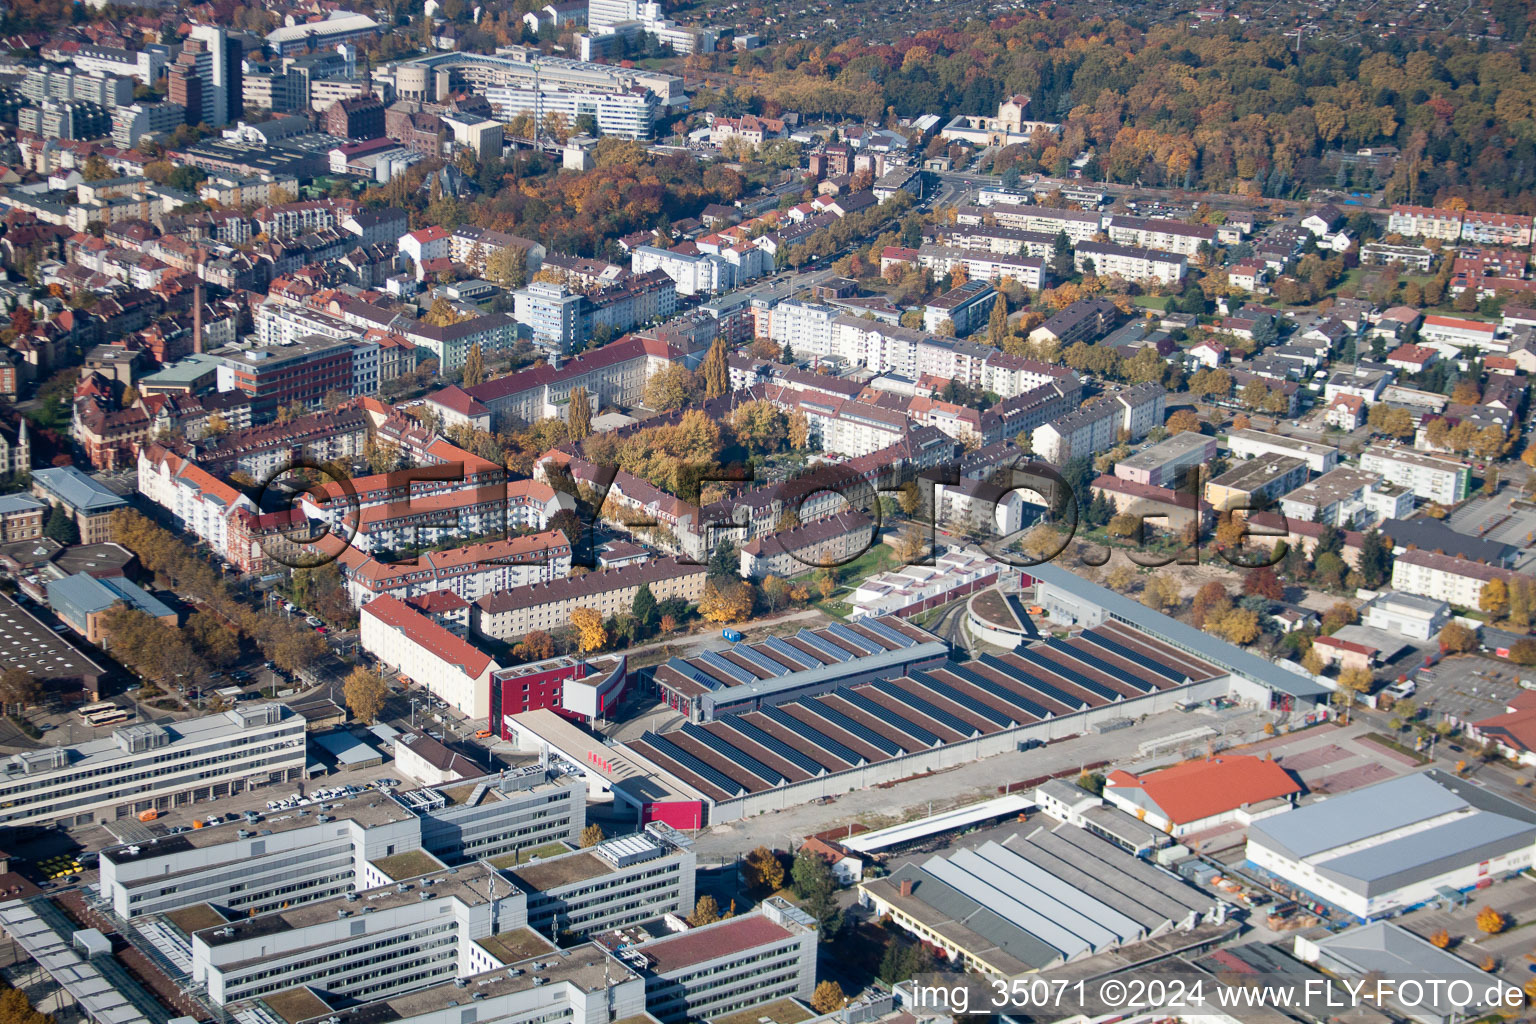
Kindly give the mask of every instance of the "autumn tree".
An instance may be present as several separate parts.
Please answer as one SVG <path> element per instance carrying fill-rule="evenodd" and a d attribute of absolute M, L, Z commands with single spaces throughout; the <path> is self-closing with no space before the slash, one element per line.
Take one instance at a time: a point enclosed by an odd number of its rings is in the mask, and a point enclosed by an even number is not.
<path fill-rule="evenodd" d="M 1357 666 L 1344 667 L 1340 672 L 1338 680 L 1341 687 L 1363 694 L 1370 691 L 1374 682 L 1374 676 L 1368 668 Z"/>
<path fill-rule="evenodd" d="M 483 355 L 480 344 L 477 342 L 469 348 L 462 371 L 462 385 L 466 388 L 476 386 L 485 379 L 485 375 Z"/>
<path fill-rule="evenodd" d="M 688 407 L 694 402 L 698 388 L 694 374 L 680 363 L 669 363 L 650 377 L 645 384 L 644 397 L 645 405 L 652 410 L 663 413 L 679 411 Z"/>
<path fill-rule="evenodd" d="M 694 911 L 686 919 L 689 925 L 696 927 L 717 922 L 721 919 L 718 903 L 712 895 L 706 893 L 698 897 Z"/>
<path fill-rule="evenodd" d="M 1479 597 L 1479 606 L 1481 610 L 1495 619 L 1501 618 L 1507 610 L 1509 605 L 1509 589 L 1503 578 L 1495 577 L 1486 582 L 1481 589 Z"/>
<path fill-rule="evenodd" d="M 13 666 L 0 674 L 0 706 L 15 706 L 18 712 L 36 701 L 41 689 L 35 678 L 24 670 Z"/>
<path fill-rule="evenodd" d="M 729 371 L 727 350 L 723 339 L 717 337 L 709 348 L 700 370 L 703 380 L 704 398 L 717 398 L 727 393 L 729 389 Z"/>
<path fill-rule="evenodd" d="M 1429 936 L 1429 942 L 1436 947 L 1442 949 L 1448 948 L 1451 944 L 1451 937 L 1448 931 L 1442 927 Z"/>
<path fill-rule="evenodd" d="M 388 686 L 379 674 L 361 666 L 357 666 L 347 676 L 343 685 L 343 694 L 345 702 L 356 718 L 365 724 L 373 724 L 382 712 L 389 693 Z"/>
<path fill-rule="evenodd" d="M 1491 935 L 1500 933 L 1506 926 L 1506 920 L 1502 914 L 1485 904 L 1477 913 L 1475 921 L 1479 929 L 1486 934 Z"/>
<path fill-rule="evenodd" d="M 757 846 L 745 857 L 742 868 L 743 883 L 749 890 L 774 893 L 783 887 L 785 878 L 784 868 L 777 855 L 765 846 Z"/>
<path fill-rule="evenodd" d="M 1228 642 L 1240 646 L 1251 643 L 1260 635 L 1260 623 L 1258 613 L 1250 609 L 1238 607 L 1229 609 L 1218 617 L 1207 620 L 1207 629 Z"/>
<path fill-rule="evenodd" d="M 742 580 L 711 579 L 706 581 L 704 593 L 699 603 L 699 614 L 708 621 L 719 623 L 731 623 L 743 621 L 750 617 L 754 601 L 753 587 Z"/>
<path fill-rule="evenodd" d="M 603 828 L 599 823 L 593 822 L 585 826 L 580 835 L 579 844 L 581 848 L 589 848 L 595 846 L 604 841 L 606 837 Z"/>
<path fill-rule="evenodd" d="M 1165 428 L 1170 435 L 1185 432 L 1201 433 L 1203 424 L 1197 413 L 1188 409 L 1180 409 L 1171 414 L 1166 421 Z"/>
<path fill-rule="evenodd" d="M 579 606 L 570 613 L 570 623 L 576 634 L 578 648 L 584 653 L 588 653 L 599 650 L 608 643 L 608 635 L 604 625 L 602 615 L 594 609 Z"/>
<path fill-rule="evenodd" d="M 1261 597 L 1273 601 L 1280 601 L 1284 599 L 1284 589 L 1273 569 L 1267 565 L 1245 572 L 1243 586 L 1244 594 Z"/>
<path fill-rule="evenodd" d="M 1477 645 L 1477 637 L 1473 630 L 1458 622 L 1452 621 L 1441 629 L 1438 639 L 1440 649 L 1446 653 L 1465 653 L 1474 650 Z"/>
<path fill-rule="evenodd" d="M 1231 600 L 1223 585 L 1217 581 L 1212 581 L 1203 585 L 1197 592 L 1191 603 L 1191 622 L 1198 628 L 1205 628 L 1207 620 L 1224 614 L 1231 606 Z"/>
<path fill-rule="evenodd" d="M 585 440 L 591 433 L 592 408 L 589 395 L 585 387 L 577 386 L 569 392 L 569 403 L 567 413 L 567 424 L 570 440 L 577 442 Z"/>
<path fill-rule="evenodd" d="M 1166 612 L 1178 606 L 1182 599 L 1180 586 L 1175 576 L 1162 574 L 1153 574 L 1145 582 L 1142 593 L 1142 603 L 1155 611 Z"/>
<path fill-rule="evenodd" d="M 810 1001 L 812 1009 L 819 1014 L 831 1014 L 843 1008 L 847 1001 L 839 983 L 832 980 L 825 980 L 818 983 L 814 991 Z"/>

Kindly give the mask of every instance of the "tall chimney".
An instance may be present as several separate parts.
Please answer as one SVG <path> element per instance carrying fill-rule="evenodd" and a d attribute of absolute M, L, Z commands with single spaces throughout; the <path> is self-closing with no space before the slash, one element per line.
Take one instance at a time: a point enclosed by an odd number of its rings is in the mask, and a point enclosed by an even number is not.
<path fill-rule="evenodd" d="M 204 263 L 206 259 L 206 251 L 200 245 L 195 252 L 195 264 L 193 326 L 194 335 L 193 342 L 193 350 L 195 354 L 202 354 L 204 350 L 203 325 L 204 283 Z"/>

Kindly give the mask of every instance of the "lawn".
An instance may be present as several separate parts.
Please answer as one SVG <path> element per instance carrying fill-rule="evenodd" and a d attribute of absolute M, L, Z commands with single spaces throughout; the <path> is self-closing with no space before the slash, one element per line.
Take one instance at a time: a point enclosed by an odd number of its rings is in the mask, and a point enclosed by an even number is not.
<path fill-rule="evenodd" d="M 194 932 L 203 929 L 218 926 L 226 923 L 226 918 L 207 903 L 200 903 L 168 912 L 165 916 L 174 925 L 189 936 Z"/>
<path fill-rule="evenodd" d="M 872 545 L 855 559 L 839 567 L 835 571 L 839 581 L 850 588 L 867 577 L 886 571 L 898 568 L 894 553 L 890 547 L 882 542 Z"/>
<path fill-rule="evenodd" d="M 550 952 L 554 948 L 548 941 L 531 929 L 521 928 L 477 940 L 480 945 L 504 964 L 511 964 Z"/>
<path fill-rule="evenodd" d="M 758 1024 L 762 1021 L 768 1021 L 772 1024 L 799 1024 L 815 1015 L 793 1000 L 785 998 L 752 1007 L 730 1014 L 713 1018 L 716 1024 Z"/>
<path fill-rule="evenodd" d="M 501 869 L 513 867 L 527 863 L 532 857 L 550 858 L 571 852 L 571 848 L 562 842 L 552 842 L 490 859 L 489 863 L 494 867 Z"/>
<path fill-rule="evenodd" d="M 420 876 L 441 869 L 443 865 L 435 857 L 423 851 L 414 849 L 375 860 L 373 864 L 392 880 L 399 881 Z"/>
<path fill-rule="evenodd" d="M 1170 304 L 1172 297 L 1168 296 L 1150 296 L 1144 295 L 1132 297 L 1131 301 L 1135 305 L 1143 308 L 1154 309 L 1162 312 L 1166 312 Z"/>

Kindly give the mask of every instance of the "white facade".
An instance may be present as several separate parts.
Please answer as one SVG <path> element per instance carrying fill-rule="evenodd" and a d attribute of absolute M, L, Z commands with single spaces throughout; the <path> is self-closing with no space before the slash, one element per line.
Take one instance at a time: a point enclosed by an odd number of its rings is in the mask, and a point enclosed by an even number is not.
<path fill-rule="evenodd" d="M 47 747 L 11 756 L 0 790 L 0 823 L 11 825 L 62 823 L 67 826 L 117 820 L 143 811 L 168 809 L 298 777 L 306 765 L 305 721 L 281 704 L 262 704 L 162 726 L 149 724 L 121 726 L 109 737 L 71 746 Z"/>
<path fill-rule="evenodd" d="M 638 246 L 631 254 L 631 271 L 637 275 L 659 269 L 674 281 L 679 295 L 709 294 L 730 290 L 735 280 L 734 268 L 720 256 L 705 254 L 695 256 L 679 254 L 649 246 Z"/>
<path fill-rule="evenodd" d="M 1323 474 L 1338 465 L 1339 453 L 1336 447 L 1251 429 L 1234 431 L 1229 435 L 1228 448 L 1233 457 L 1249 459 L 1264 455 L 1278 455 L 1298 458 L 1307 463 L 1308 470 L 1315 474 Z"/>
<path fill-rule="evenodd" d="M 1117 276 L 1129 281 L 1154 280 L 1164 284 L 1175 284 L 1183 279 L 1187 264 L 1185 256 L 1176 253 L 1111 243 L 1084 242 L 1074 249 L 1074 264 L 1080 272 L 1085 271 L 1086 263 L 1091 260 L 1096 274 L 1100 276 Z"/>
<path fill-rule="evenodd" d="M 1425 642 L 1435 637 L 1451 618 L 1450 605 L 1445 601 L 1392 592 L 1379 595 L 1365 606 L 1362 622 L 1366 626 Z"/>
<path fill-rule="evenodd" d="M 1508 580 L 1517 575 L 1511 571 L 1456 557 L 1414 549 L 1398 554 L 1393 564 L 1392 587 L 1402 592 L 1447 602 L 1455 606 L 1470 609 L 1478 608 L 1484 586 L 1494 578 Z"/>
<path fill-rule="evenodd" d="M 1384 480 L 1406 488 L 1419 497 L 1446 505 L 1453 505 L 1466 498 L 1470 487 L 1471 470 L 1469 466 L 1454 459 L 1431 456 L 1410 449 L 1370 446 L 1361 453 L 1360 464 L 1362 469 L 1379 474 Z"/>
<path fill-rule="evenodd" d="M 490 657 L 393 597 L 381 596 L 364 605 L 360 617 L 360 642 L 363 649 L 380 661 L 409 678 L 430 688 L 432 692 L 470 718 L 485 719 L 489 717 L 491 673 L 500 668 Z"/>

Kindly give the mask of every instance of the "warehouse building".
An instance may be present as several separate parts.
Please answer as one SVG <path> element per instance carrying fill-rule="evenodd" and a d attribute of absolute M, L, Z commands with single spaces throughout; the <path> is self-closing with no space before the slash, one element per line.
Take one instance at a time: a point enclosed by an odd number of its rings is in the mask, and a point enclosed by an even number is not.
<path fill-rule="evenodd" d="M 654 683 L 663 701 L 695 723 L 710 722 L 725 714 L 738 713 L 877 678 L 888 678 L 944 661 L 949 647 L 933 635 L 892 615 L 801 631 L 794 636 L 770 637 L 756 643 L 739 643 L 723 652 L 702 652 L 690 658 L 672 657 L 655 670 Z"/>
<path fill-rule="evenodd" d="M 1253 824 L 1248 833 L 1247 858 L 1252 864 L 1358 918 L 1368 919 L 1399 912 L 1531 867 L 1536 834 L 1536 812 L 1470 783 L 1434 769 L 1355 790 Z"/>
<path fill-rule="evenodd" d="M 1235 821 L 1247 825 L 1257 818 L 1286 811 L 1301 792 L 1301 787 L 1279 763 L 1253 756 L 1228 754 L 1191 761 L 1139 776 L 1119 769 L 1108 774 L 1102 795 L 1108 803 L 1177 838 Z"/>
<path fill-rule="evenodd" d="M 452 786 L 406 792 L 396 796 L 375 790 L 334 802 L 313 814 L 298 810 L 268 817 L 256 829 L 241 823 L 199 829 L 147 843 L 115 847 L 102 852 L 100 892 L 115 914 L 126 920 L 202 904 L 230 916 L 265 913 L 279 908 L 332 898 L 368 885 L 376 861 L 387 874 L 419 851 L 449 865 L 486 857 L 501 857 L 561 840 L 576 842 L 585 823 L 585 787 L 579 780 L 549 776 L 537 766 Z"/>
<path fill-rule="evenodd" d="M 1013 977 L 1225 919 L 1226 905 L 1175 876 L 1080 828 L 1064 825 L 1014 837 L 1005 845 L 995 842 L 903 865 L 890 876 L 865 882 L 858 888 L 863 901 L 924 942 L 941 949 L 964 970 Z"/>
<path fill-rule="evenodd" d="M 827 684 L 719 710 L 719 714 L 660 734 L 652 732 L 609 749 L 674 790 L 696 794 L 712 822 L 724 822 L 855 790 L 1017 749 L 1027 739 L 1047 740 L 1085 732 L 1096 723 L 1172 709 L 1178 703 L 1228 694 L 1228 672 L 1138 631 L 1111 621 L 1065 640 L 1054 638 L 998 656 L 987 654 L 967 663 L 946 662 L 888 677 Z"/>

